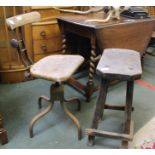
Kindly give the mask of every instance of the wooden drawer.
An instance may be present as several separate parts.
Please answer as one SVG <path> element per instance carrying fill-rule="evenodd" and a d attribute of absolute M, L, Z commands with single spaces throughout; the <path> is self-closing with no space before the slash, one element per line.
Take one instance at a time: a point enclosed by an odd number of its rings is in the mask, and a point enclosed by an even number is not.
<path fill-rule="evenodd" d="M 61 50 L 62 46 L 62 41 L 61 36 L 55 36 L 57 37 L 53 37 L 49 39 L 39 40 L 33 40 L 34 55 L 35 54 L 43 54 L 56 52 Z"/>
<path fill-rule="evenodd" d="M 32 28 L 33 39 L 35 40 L 40 39 L 45 39 L 50 38 L 55 36 L 59 36 L 60 34 L 59 26 L 58 25 L 56 21 L 54 24 L 40 25 L 33 25 Z"/>

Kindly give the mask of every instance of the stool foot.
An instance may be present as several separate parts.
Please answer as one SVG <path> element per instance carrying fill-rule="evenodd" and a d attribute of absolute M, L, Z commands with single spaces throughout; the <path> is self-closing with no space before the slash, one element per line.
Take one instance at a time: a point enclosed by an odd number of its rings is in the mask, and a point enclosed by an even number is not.
<path fill-rule="evenodd" d="M 30 138 L 34 137 L 33 136 L 33 127 L 37 120 L 38 120 L 45 115 L 50 111 L 52 110 L 53 105 L 52 101 L 50 104 L 50 101 L 48 107 L 43 110 L 33 117 L 31 121 L 29 126 L 29 130 Z"/>
<path fill-rule="evenodd" d="M 78 98 L 74 97 L 75 98 L 64 99 L 64 102 L 70 103 L 75 101 L 76 103 L 77 101 L 77 110 L 80 111 L 81 109 L 81 102 Z"/>
<path fill-rule="evenodd" d="M 50 99 L 48 97 L 44 96 L 40 96 L 38 99 L 38 108 L 41 109 L 42 107 L 42 99 L 48 102 L 50 102 Z"/>
<path fill-rule="evenodd" d="M 89 134 L 88 139 L 87 145 L 89 146 L 93 146 L 95 143 L 95 136 L 90 136 Z"/>
<path fill-rule="evenodd" d="M 82 131 L 81 126 L 78 120 L 68 109 L 65 104 L 65 102 L 60 102 L 62 107 L 62 108 L 66 114 L 70 117 L 73 122 L 74 122 L 78 129 L 78 139 L 79 141 L 82 137 Z"/>
<path fill-rule="evenodd" d="M 3 130 L 0 130 L 0 140 L 2 145 L 6 144 L 7 143 L 8 143 L 7 131 L 5 129 L 1 129 Z"/>
<path fill-rule="evenodd" d="M 128 149 L 128 141 L 122 141 L 121 145 L 121 149 Z"/>

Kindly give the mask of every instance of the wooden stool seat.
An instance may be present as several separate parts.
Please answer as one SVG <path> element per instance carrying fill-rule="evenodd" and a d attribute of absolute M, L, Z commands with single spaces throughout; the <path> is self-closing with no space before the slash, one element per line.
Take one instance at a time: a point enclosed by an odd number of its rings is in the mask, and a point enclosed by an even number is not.
<path fill-rule="evenodd" d="M 137 52 L 133 50 L 125 49 L 112 48 L 110 49 L 105 49 L 97 67 L 97 74 L 101 76 L 100 92 L 97 100 L 96 107 L 93 118 L 91 128 L 86 130 L 86 132 L 88 135 L 88 141 L 90 145 L 94 145 L 95 136 L 106 137 L 120 139 L 122 140 L 122 147 L 127 149 L 128 145 L 128 141 L 133 139 L 133 122 L 131 119 L 131 113 L 134 109 L 132 106 L 133 96 L 134 80 L 138 79 L 141 77 L 142 71 L 140 58 L 140 54 Z M 103 117 L 103 113 L 104 109 L 108 109 L 115 110 L 125 111 L 124 121 L 123 126 L 123 133 L 119 133 L 106 131 L 97 129 L 99 120 Z M 111 80 L 114 80 L 127 81 L 126 102 L 125 106 L 123 105 L 119 106 L 106 104 L 106 98 L 108 90 L 108 86 L 109 86 Z"/>
<path fill-rule="evenodd" d="M 73 73 L 77 70 L 79 66 L 83 63 L 84 59 L 82 56 L 78 55 L 51 55 L 53 56 L 48 56 L 42 59 L 33 65 L 30 70 L 31 74 L 35 77 L 44 79 L 49 80 L 56 82 L 61 82 L 65 81 L 70 78 Z"/>
<path fill-rule="evenodd" d="M 98 75 L 99 75 L 106 79 L 124 80 L 130 80 L 139 79 L 142 73 L 141 63 L 140 60 L 140 56 L 139 52 L 133 50 L 125 49 L 121 49 L 111 48 L 109 49 L 105 49 L 103 54 L 100 60 L 96 70 Z"/>

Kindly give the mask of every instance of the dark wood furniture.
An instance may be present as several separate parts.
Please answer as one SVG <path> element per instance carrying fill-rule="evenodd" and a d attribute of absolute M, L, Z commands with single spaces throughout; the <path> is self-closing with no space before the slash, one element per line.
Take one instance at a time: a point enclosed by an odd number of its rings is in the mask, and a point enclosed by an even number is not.
<path fill-rule="evenodd" d="M 3 128 L 3 120 L 1 112 L 0 114 L 0 141 L 2 145 L 6 144 L 8 141 L 7 135 L 7 131 Z"/>
<path fill-rule="evenodd" d="M 95 135 L 96 136 L 107 137 L 121 139 L 122 141 L 122 147 L 126 149 L 128 142 L 128 140 L 132 140 L 133 136 L 133 121 L 131 121 L 131 113 L 133 109 L 132 106 L 133 95 L 134 85 L 134 80 L 138 79 L 140 78 L 142 73 L 140 55 L 138 52 L 132 50 L 124 49 L 118 49 L 112 48 L 114 49 L 105 49 L 97 67 L 97 74 L 102 78 L 100 86 L 100 90 L 98 99 L 97 101 L 91 128 L 86 130 L 86 131 L 88 135 L 89 144 L 94 144 Z M 123 133 L 110 132 L 102 130 L 97 130 L 99 120 L 103 117 L 103 113 L 104 109 L 108 109 L 125 111 L 123 131 Z M 121 106 L 111 105 L 106 104 L 106 98 L 108 90 L 108 87 L 111 80 L 127 81 L 126 103 L 126 105 L 125 106 Z"/>
<path fill-rule="evenodd" d="M 63 41 L 63 51 L 65 52 L 68 47 L 66 45 L 67 41 L 66 38 L 67 34 L 72 34 L 86 38 L 90 40 L 90 49 L 89 76 L 88 81 L 86 85 L 84 85 L 79 82 L 72 79 L 69 80 L 70 84 L 71 84 L 82 93 L 83 93 L 87 100 L 89 101 L 91 96 L 93 92 L 97 90 L 94 86 L 93 78 L 94 76 L 96 66 L 96 62 L 98 59 L 98 55 L 102 53 L 103 49 L 108 48 L 125 48 L 135 50 L 139 52 L 143 58 L 145 49 L 146 48 L 151 37 L 152 33 L 155 28 L 155 18 L 151 18 L 134 20 L 123 18 L 122 18 L 118 21 L 112 21 L 105 23 L 90 22 L 86 22 L 87 19 L 98 18 L 105 18 L 102 12 L 94 14 L 93 14 L 91 14 L 86 16 L 76 15 L 62 17 L 58 17 L 58 21 L 61 33 L 62 33 Z M 67 38 L 68 40 L 72 40 L 74 38 L 70 37 L 72 38 Z M 81 43 L 82 45 L 80 46 L 85 46 L 87 45 Z M 80 42 L 80 39 L 76 40 Z M 75 47 L 75 44 L 71 45 Z"/>

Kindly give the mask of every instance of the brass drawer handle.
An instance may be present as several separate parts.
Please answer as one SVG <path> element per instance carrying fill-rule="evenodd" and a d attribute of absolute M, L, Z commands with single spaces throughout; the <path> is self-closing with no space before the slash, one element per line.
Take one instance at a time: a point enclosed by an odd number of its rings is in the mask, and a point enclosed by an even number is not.
<path fill-rule="evenodd" d="M 47 52 L 47 46 L 46 45 L 42 45 L 41 47 L 42 51 Z"/>
<path fill-rule="evenodd" d="M 45 31 L 41 31 L 40 34 L 41 37 L 46 37 L 46 32 Z"/>

